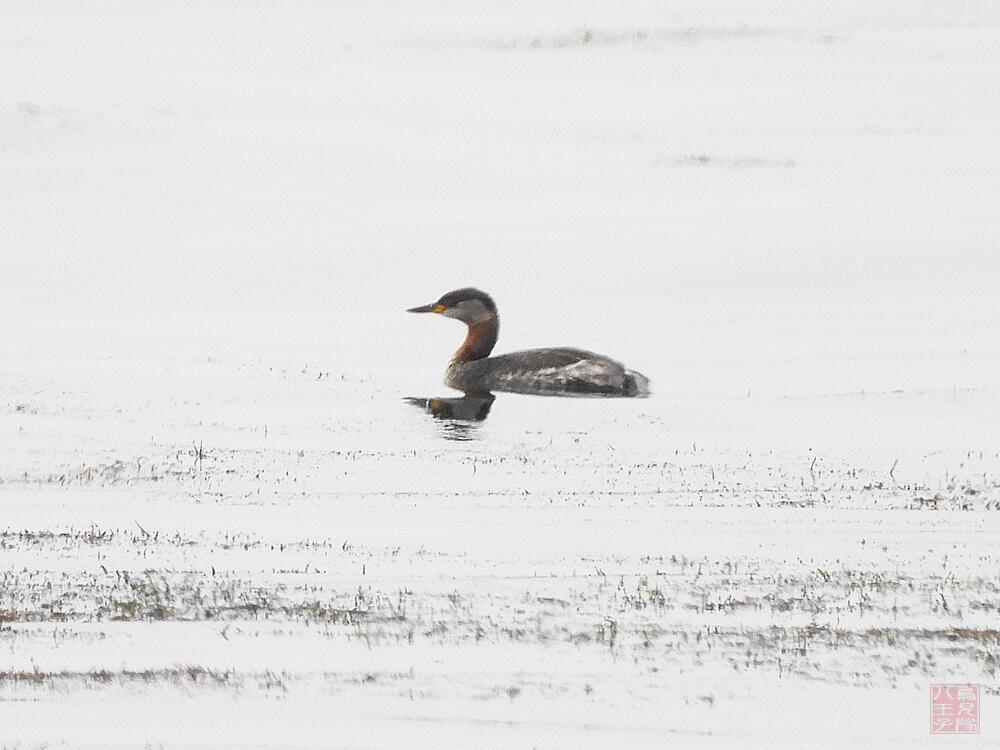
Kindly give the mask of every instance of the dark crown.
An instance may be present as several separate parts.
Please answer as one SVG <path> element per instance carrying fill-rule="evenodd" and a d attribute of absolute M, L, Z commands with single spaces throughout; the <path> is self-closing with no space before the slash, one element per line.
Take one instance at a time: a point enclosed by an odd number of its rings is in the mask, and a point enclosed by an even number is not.
<path fill-rule="evenodd" d="M 472 287 L 468 287 L 452 291 L 444 295 L 438 300 L 438 304 L 444 305 L 447 307 L 451 307 L 465 301 L 470 301 L 477 300 L 481 302 L 491 311 L 496 312 L 496 306 L 493 300 L 487 293 Z"/>

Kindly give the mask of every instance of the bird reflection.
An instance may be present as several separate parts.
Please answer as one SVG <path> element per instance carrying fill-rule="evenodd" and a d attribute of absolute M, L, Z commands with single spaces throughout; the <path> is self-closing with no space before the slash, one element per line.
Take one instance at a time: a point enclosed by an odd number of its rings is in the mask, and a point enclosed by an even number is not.
<path fill-rule="evenodd" d="M 487 419 L 496 396 L 489 392 L 470 391 L 459 397 L 425 398 L 409 397 L 405 399 L 406 402 L 425 411 L 435 418 L 442 421 L 443 437 L 454 440 L 475 440 L 477 423 Z"/>

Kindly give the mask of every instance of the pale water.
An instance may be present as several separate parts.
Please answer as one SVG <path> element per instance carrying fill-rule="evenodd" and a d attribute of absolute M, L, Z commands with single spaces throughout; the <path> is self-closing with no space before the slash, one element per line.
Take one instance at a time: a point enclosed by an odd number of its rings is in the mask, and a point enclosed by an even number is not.
<path fill-rule="evenodd" d="M 17 747 L 424 747 L 799 746 L 825 736 L 836 747 L 929 744 L 928 687 L 934 682 L 983 683 L 983 717 L 996 714 L 1000 412 L 996 236 L 1000 111 L 990 91 L 1000 73 L 999 14 L 990 4 L 911 3 L 881 12 L 858 2 L 819 12 L 794 4 L 578 6 L 429 3 L 417 11 L 393 5 L 8 6 L 2 13 L 0 125 L 0 332 L 0 744 Z M 498 352 L 567 345 L 605 353 L 650 377 L 651 399 L 556 399 L 500 393 L 470 420 L 435 419 L 427 402 L 453 396 L 440 380 L 465 331 L 454 321 L 407 315 L 405 309 L 471 283 L 496 297 L 502 321 Z M 986 719 L 979 740 L 997 737 Z"/>

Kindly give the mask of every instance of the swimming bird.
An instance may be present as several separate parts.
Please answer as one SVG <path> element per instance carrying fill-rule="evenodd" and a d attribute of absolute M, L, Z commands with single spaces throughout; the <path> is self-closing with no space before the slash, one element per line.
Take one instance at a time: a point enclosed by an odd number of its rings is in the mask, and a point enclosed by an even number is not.
<path fill-rule="evenodd" d="M 445 374 L 445 385 L 467 392 L 504 391 L 536 395 L 642 397 L 649 396 L 649 378 L 639 373 L 625 368 L 621 363 L 602 355 L 575 348 L 548 348 L 528 350 L 490 357 L 499 335 L 499 317 L 495 301 L 485 292 L 470 287 L 449 292 L 433 303 L 409 309 L 411 313 L 435 313 L 464 322 L 469 327 L 465 341 L 452 357 Z"/>

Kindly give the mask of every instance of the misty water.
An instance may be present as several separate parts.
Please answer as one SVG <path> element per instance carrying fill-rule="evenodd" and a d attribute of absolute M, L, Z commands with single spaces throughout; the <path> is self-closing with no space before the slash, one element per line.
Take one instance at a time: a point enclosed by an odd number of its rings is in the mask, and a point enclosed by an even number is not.
<path fill-rule="evenodd" d="M 988 4 L 741 4 L 590 3 L 373 5 L 5 6 L 0 135 L 0 746 L 377 747 L 421 746 L 662 747 L 666 739 L 720 747 L 801 747 L 822 734 L 841 747 L 926 746 L 930 683 L 982 684 L 984 713 L 996 703 L 1000 325 L 996 244 L 998 133 L 996 11 Z M 465 331 L 459 322 L 404 311 L 470 284 L 493 295 L 502 321 L 495 354 L 552 346 L 592 349 L 650 377 L 647 399 L 559 398 L 502 393 L 466 398 L 441 382 Z"/>

